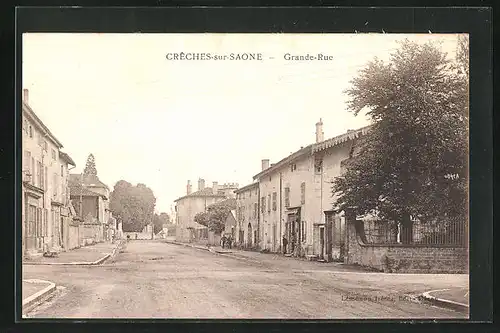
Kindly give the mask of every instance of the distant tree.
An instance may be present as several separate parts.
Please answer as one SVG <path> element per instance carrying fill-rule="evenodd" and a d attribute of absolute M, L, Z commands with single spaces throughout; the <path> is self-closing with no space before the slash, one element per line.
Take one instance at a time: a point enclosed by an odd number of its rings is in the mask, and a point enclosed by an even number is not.
<path fill-rule="evenodd" d="M 96 167 L 95 158 L 93 154 L 92 153 L 88 156 L 85 168 L 83 173 L 84 173 L 85 176 L 97 176 L 97 171 Z"/>
<path fill-rule="evenodd" d="M 155 234 L 159 232 L 163 229 L 163 226 L 168 226 L 170 223 L 170 216 L 166 213 L 163 212 L 159 214 L 154 214 L 153 223 L 154 228 L 154 232 Z"/>
<path fill-rule="evenodd" d="M 121 180 L 115 184 L 114 189 L 110 196 L 110 209 L 115 217 L 122 222 L 123 230 L 131 232 L 141 232 L 145 226 L 154 222 L 154 210 L 156 199 L 151 189 L 143 184 L 138 184 L 137 186 L 133 186 L 129 183 L 123 180 Z"/>
<path fill-rule="evenodd" d="M 197 213 L 194 217 L 194 221 L 199 224 L 204 226 L 208 227 L 210 218 L 210 214 L 207 212 L 199 212 L 201 213 Z"/>
<path fill-rule="evenodd" d="M 231 206 L 224 204 L 214 204 L 216 205 L 209 206 L 206 212 L 201 212 L 195 215 L 194 221 L 201 225 L 208 227 L 209 230 L 217 234 L 221 234 L 225 227 L 225 223 L 227 218 L 231 211 Z"/>
<path fill-rule="evenodd" d="M 468 79 L 458 72 L 456 64 L 461 61 L 450 61 L 438 47 L 431 43 L 422 45 L 407 41 L 392 55 L 389 64 L 374 58 L 351 83 L 352 87 L 346 92 L 349 97 L 348 110 L 356 115 L 365 109 L 373 124 L 368 133 L 358 141 L 358 151 L 346 164 L 346 173 L 333 181 L 333 192 L 337 197 L 336 210 L 340 211 L 354 206 L 358 214 L 376 214 L 382 218 L 398 222 L 411 238 L 411 216 L 426 220 L 466 219 L 467 213 L 468 155 Z M 402 242 L 410 242 L 405 237 Z"/>

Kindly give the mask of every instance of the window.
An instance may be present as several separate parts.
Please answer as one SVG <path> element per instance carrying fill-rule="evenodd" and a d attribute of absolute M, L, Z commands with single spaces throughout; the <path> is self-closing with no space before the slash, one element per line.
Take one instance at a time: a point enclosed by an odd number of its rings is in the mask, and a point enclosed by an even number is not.
<path fill-rule="evenodd" d="M 41 162 L 37 161 L 37 176 L 36 181 L 37 179 L 37 183 L 36 185 L 41 188 L 43 188 L 44 183 L 43 182 L 43 177 L 42 173 L 43 171 Z"/>
<path fill-rule="evenodd" d="M 55 160 L 56 160 L 56 152 L 53 148 L 52 150 L 52 159 Z"/>
<path fill-rule="evenodd" d="M 301 204 L 305 204 L 305 186 L 306 186 L 305 182 L 302 182 L 301 185 Z"/>
<path fill-rule="evenodd" d="M 249 191 L 249 198 L 253 197 L 252 196 L 252 191 Z"/>
<path fill-rule="evenodd" d="M 285 207 L 287 207 L 287 209 L 290 205 L 290 188 L 288 187 L 285 188 L 284 203 Z"/>
<path fill-rule="evenodd" d="M 58 177 L 57 173 L 54 173 L 53 176 L 53 195 L 56 196 L 57 196 L 58 192 Z"/>
<path fill-rule="evenodd" d="M 29 137 L 32 138 L 33 138 L 33 130 L 31 124 L 29 127 Z"/>
<path fill-rule="evenodd" d="M 273 201 L 272 205 L 273 207 L 273 211 L 276 211 L 277 209 L 277 193 L 275 192 L 273 192 L 272 201 Z"/>
<path fill-rule="evenodd" d="M 268 213 L 272 212 L 271 211 L 271 196 L 269 193 L 268 198 Z"/>
<path fill-rule="evenodd" d="M 291 172 L 295 171 L 297 168 L 296 164 L 291 164 Z"/>
<path fill-rule="evenodd" d="M 61 165 L 61 169 L 60 167 L 61 171 L 61 177 L 63 177 L 64 173 L 64 165 Z"/>
<path fill-rule="evenodd" d="M 322 171 L 323 162 L 321 158 L 316 158 L 315 161 L 315 172 L 318 174 L 320 174 Z"/>
<path fill-rule="evenodd" d="M 48 148 L 47 144 L 47 141 L 45 140 L 43 140 L 43 148 L 46 152 Z"/>
<path fill-rule="evenodd" d="M 265 197 L 261 197 L 261 213 L 264 213 L 265 212 L 266 204 L 266 200 L 265 202 L 266 198 Z"/>
<path fill-rule="evenodd" d="M 36 166 L 34 157 L 32 157 L 31 160 L 31 174 L 32 172 L 31 183 L 33 185 L 35 185 L 35 180 L 36 174 L 35 176 L 36 170 Z"/>

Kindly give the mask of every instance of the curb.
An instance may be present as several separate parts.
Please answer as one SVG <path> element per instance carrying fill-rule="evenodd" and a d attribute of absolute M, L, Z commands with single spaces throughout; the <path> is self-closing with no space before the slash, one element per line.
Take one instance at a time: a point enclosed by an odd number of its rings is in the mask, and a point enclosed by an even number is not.
<path fill-rule="evenodd" d="M 452 300 L 441 299 L 431 295 L 431 293 L 442 291 L 446 291 L 450 289 L 440 289 L 438 290 L 433 290 L 426 292 L 425 292 L 421 295 L 424 299 L 432 304 L 437 306 L 446 308 L 461 312 L 468 313 L 469 313 L 469 307 L 468 305 L 457 302 L 451 301 Z"/>
<path fill-rule="evenodd" d="M 24 262 L 23 265 L 49 265 L 70 266 L 93 266 L 102 264 L 105 261 L 109 258 L 115 255 L 115 254 L 118 249 L 123 243 L 124 242 L 120 242 L 114 248 L 111 253 L 109 253 L 100 258 L 95 261 L 91 262 L 77 262 L 61 263 L 55 262 L 51 263 L 45 262 Z"/>
<path fill-rule="evenodd" d="M 23 282 L 32 283 L 40 283 L 49 284 L 47 287 L 28 297 L 22 301 L 22 314 L 26 313 L 33 309 L 34 307 L 46 299 L 56 290 L 56 286 L 53 282 L 42 280 L 32 279 L 27 280 L 23 280 Z"/>

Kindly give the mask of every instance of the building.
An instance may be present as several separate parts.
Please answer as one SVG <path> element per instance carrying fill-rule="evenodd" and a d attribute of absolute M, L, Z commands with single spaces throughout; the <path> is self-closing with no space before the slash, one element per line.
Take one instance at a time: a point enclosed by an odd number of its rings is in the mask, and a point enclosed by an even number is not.
<path fill-rule="evenodd" d="M 234 190 L 238 189 L 238 184 L 234 183 L 219 185 L 218 182 L 213 182 L 212 187 L 205 187 L 205 179 L 198 179 L 198 190 L 194 192 L 191 191 L 191 184 L 188 179 L 185 195 L 175 200 L 176 230 L 176 240 L 183 242 L 190 242 L 194 240 L 208 238 L 208 232 L 204 226 L 200 225 L 194 221 L 194 217 L 197 213 L 204 212 L 209 205 L 216 203 L 234 195 Z"/>
<path fill-rule="evenodd" d="M 71 202 L 75 210 L 77 215 L 83 222 L 84 232 L 80 235 L 81 241 L 81 245 L 109 240 L 109 223 L 114 223 L 109 208 L 109 188 L 98 179 L 97 175 L 70 174 L 69 183 Z"/>
<path fill-rule="evenodd" d="M 220 240 L 222 235 L 226 235 L 226 237 L 231 237 L 234 241 L 236 238 L 236 225 L 237 223 L 235 218 L 236 210 L 236 198 L 231 197 L 208 206 L 207 211 L 217 207 L 223 207 L 228 208 L 228 213 L 224 220 L 224 228 L 221 234 L 217 234 L 204 226 L 202 230 L 207 237 L 206 241 L 208 245 L 216 246 L 220 244 Z M 206 240 L 202 238 L 203 239 L 198 240 L 203 242 Z"/>
<path fill-rule="evenodd" d="M 273 252 L 282 251 L 282 236 L 287 237 L 289 244 L 287 250 L 298 256 L 316 256 L 322 259 L 330 260 L 334 252 L 339 254 L 345 232 L 343 216 L 333 214 L 333 205 L 336 199 L 332 195 L 331 181 L 343 172 L 343 166 L 342 162 L 352 156 L 355 143 L 358 137 L 366 133 L 368 127 L 348 132 L 325 141 L 322 128 L 323 124 L 321 120 L 316 125 L 316 142 L 300 149 L 274 164 L 270 165 L 268 160 L 262 160 L 262 171 L 254 176 L 254 180 L 258 181 L 259 185 L 260 216 L 259 220 L 260 230 L 260 246 Z"/>
<path fill-rule="evenodd" d="M 76 166 L 68 154 L 61 152 L 63 145 L 52 133 L 29 106 L 29 91 L 24 88 L 22 106 L 22 147 L 23 151 L 22 166 L 22 241 L 24 254 L 31 255 L 44 252 L 49 249 L 56 250 L 63 248 L 65 244 L 64 240 L 66 236 L 64 232 L 69 212 L 69 206 L 67 180 L 69 166 Z"/>
<path fill-rule="evenodd" d="M 256 182 L 245 186 L 235 191 L 236 197 L 236 238 L 233 238 L 236 240 L 237 244 L 246 248 L 250 248 L 259 245 L 259 237 L 260 233 L 259 228 L 259 218 L 260 214 L 259 209 L 259 183 Z M 264 163 L 268 163 L 265 160 Z"/>

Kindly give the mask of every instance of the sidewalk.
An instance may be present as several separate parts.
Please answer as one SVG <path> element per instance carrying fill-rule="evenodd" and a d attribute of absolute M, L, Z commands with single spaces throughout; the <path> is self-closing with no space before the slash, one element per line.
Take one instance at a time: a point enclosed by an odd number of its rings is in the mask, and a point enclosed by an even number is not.
<path fill-rule="evenodd" d="M 281 253 L 262 253 L 258 251 L 241 250 L 233 248 L 231 249 L 224 248 L 223 250 L 221 246 L 207 246 L 194 243 L 185 243 L 174 241 L 166 241 L 167 243 L 190 247 L 199 249 L 209 251 L 215 254 L 221 254 L 232 258 L 249 262 L 264 264 L 283 265 L 288 268 L 292 267 L 297 270 L 306 270 L 311 269 L 315 270 L 321 267 L 322 269 L 337 271 L 362 272 L 372 272 L 374 270 L 355 265 L 348 265 L 343 263 L 333 262 L 326 262 L 310 261 L 304 258 L 301 258 L 286 256 Z"/>
<path fill-rule="evenodd" d="M 434 290 L 423 293 L 422 296 L 428 301 L 436 305 L 445 307 L 450 308 L 461 311 L 469 311 L 469 289 L 460 287 L 450 287 L 452 288 L 438 290 Z"/>
<path fill-rule="evenodd" d="M 60 253 L 55 257 L 46 257 L 42 256 L 23 260 L 23 264 L 44 265 L 44 264 L 53 265 L 96 265 L 101 263 L 113 255 L 121 243 L 120 241 L 116 241 L 115 243 L 107 242 L 90 245 Z"/>
<path fill-rule="evenodd" d="M 22 280 L 22 312 L 24 313 L 28 312 L 32 309 L 38 304 L 49 297 L 56 289 L 55 284 L 49 281 L 32 279 L 27 280 Z"/>

